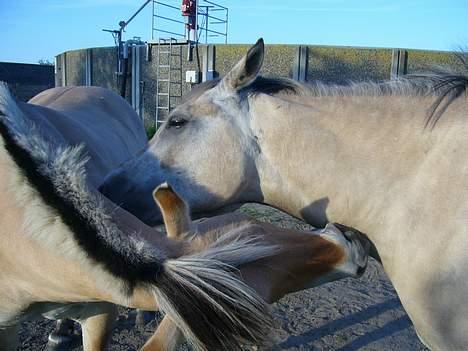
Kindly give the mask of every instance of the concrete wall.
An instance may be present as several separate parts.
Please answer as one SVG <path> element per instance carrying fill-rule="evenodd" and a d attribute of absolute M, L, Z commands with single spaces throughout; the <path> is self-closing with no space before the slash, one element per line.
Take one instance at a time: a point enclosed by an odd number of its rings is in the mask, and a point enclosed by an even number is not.
<path fill-rule="evenodd" d="M 427 71 L 435 66 L 448 67 L 458 72 L 462 72 L 467 73 L 464 71 L 464 67 L 460 60 L 455 53 L 440 52 L 434 51 L 408 50 L 408 74 L 411 74 L 423 71 Z"/>
<path fill-rule="evenodd" d="M 385 80 L 390 78 L 392 53 L 392 49 L 353 48 L 349 47 L 326 47 L 308 46 L 309 51 L 307 79 L 309 81 L 319 80 L 326 83 L 345 84 L 351 81 L 364 81 L 369 80 L 380 81 Z"/>
<path fill-rule="evenodd" d="M 48 65 L 14 63 L 0 62 L 0 81 L 8 82 L 8 85 L 17 98 L 23 101 L 27 101 L 42 91 L 54 87 L 54 66 Z"/>
<path fill-rule="evenodd" d="M 304 81 L 320 80 L 327 83 L 342 84 L 369 80 L 378 81 L 390 79 L 392 75 L 398 75 L 426 70 L 435 65 L 447 66 L 457 71 L 463 70 L 463 66 L 452 52 L 388 49 L 340 47 L 283 45 L 267 45 L 264 64 L 261 74 L 267 76 L 276 76 L 291 77 Z M 70 51 L 57 56 L 57 64 L 56 85 L 99 85 L 119 92 L 123 77 L 118 74 L 116 48 L 96 48 Z M 141 46 L 131 51 L 130 64 L 128 71 L 126 98 L 144 119 L 147 126 L 154 125 L 156 113 L 156 84 L 158 72 L 158 46 Z M 173 46 L 173 62 L 177 67 L 180 62 L 177 56 L 181 54 L 182 72 L 175 70 L 171 72 L 172 77 L 171 106 L 176 106 L 180 101 L 180 83 L 183 95 L 191 89 L 191 84 L 185 82 L 185 72 L 189 70 L 202 71 L 207 70 L 207 58 L 211 58 L 215 76 L 224 76 L 249 49 L 250 45 L 217 44 L 209 51 L 207 45 L 200 45 L 198 52 L 200 64 L 194 49 L 192 62 L 186 59 L 188 46 L 183 44 Z M 167 78 L 168 68 L 159 68 L 161 78 Z M 162 54 L 159 62 L 163 65 L 167 64 L 167 55 Z M 167 89 L 166 83 L 160 81 L 159 88 L 163 91 Z M 160 104 L 167 104 L 167 97 L 160 96 Z M 160 110 L 160 120 L 165 118 L 165 110 Z"/>
<path fill-rule="evenodd" d="M 140 93 L 142 97 L 140 101 L 141 108 L 140 109 L 147 125 L 155 123 L 156 113 L 156 80 L 158 69 L 158 50 L 157 46 L 149 46 L 151 47 L 142 46 L 140 49 L 141 76 Z M 175 106 L 180 102 L 181 96 L 191 90 L 191 84 L 185 82 L 185 71 L 192 70 L 198 71 L 198 65 L 195 50 L 193 52 L 194 56 L 192 61 L 187 61 L 188 45 L 181 45 L 172 48 L 174 54 L 172 63 L 175 67 L 182 66 L 182 71 L 172 69 L 171 78 L 173 82 L 171 89 L 171 98 L 170 105 Z M 163 66 L 168 64 L 168 55 L 162 53 L 160 62 Z M 168 78 L 168 68 L 160 68 L 161 78 Z M 159 89 L 163 92 L 167 90 L 167 82 L 159 82 Z M 167 105 L 167 97 L 160 95 L 160 105 Z M 202 52 L 206 47 L 200 45 L 199 50 L 200 64 L 201 66 Z M 166 115 L 165 110 L 160 110 L 160 119 L 164 119 Z M 163 48 L 168 51 L 168 46 Z M 149 54 L 146 50 L 150 50 Z"/>

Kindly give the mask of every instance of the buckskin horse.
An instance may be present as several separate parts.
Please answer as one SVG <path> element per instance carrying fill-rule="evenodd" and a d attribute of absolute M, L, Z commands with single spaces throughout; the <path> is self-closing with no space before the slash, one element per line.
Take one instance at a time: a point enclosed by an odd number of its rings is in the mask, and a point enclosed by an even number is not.
<path fill-rule="evenodd" d="M 126 142 L 114 147 L 120 155 L 103 159 L 101 153 L 110 152 L 109 140 L 102 139 L 106 132 L 98 128 L 111 125 L 113 119 L 120 128 L 111 129 L 112 137 L 133 139 L 129 131 L 140 139 L 142 128 L 130 119 L 137 117 L 123 99 L 102 88 L 58 88 L 42 93 L 32 104 L 16 103 L 5 86 L 0 85 L 1 176 L 2 181 L 0 265 L 0 340 L 6 349 L 16 349 L 16 327 L 21 321 L 42 316 L 53 318 L 72 318 L 82 323 L 84 350 L 98 350 L 103 348 L 114 315 L 109 312 L 109 303 L 152 310 L 161 307 L 169 316 L 172 330 L 185 337 L 198 349 L 238 349 L 241 343 L 263 342 L 271 324 L 264 301 L 249 287 L 240 281 L 235 267 L 240 267 L 246 281 L 266 299 L 270 300 L 291 291 L 348 276 L 358 276 L 367 264 L 367 241 L 361 234 L 330 228 L 320 232 L 288 235 L 288 231 L 276 229 L 233 215 L 208 221 L 203 225 L 197 225 L 197 235 L 190 240 L 180 240 L 180 230 L 169 230 L 169 236 L 162 235 L 112 203 L 96 191 L 95 187 L 109 166 L 138 151 L 143 141 Z M 275 271 L 275 264 L 285 265 L 284 258 L 289 256 L 287 276 L 295 272 L 286 282 L 261 273 Z M 167 340 L 167 322 L 158 332 L 146 349 L 151 349 L 161 336 Z M 181 213 L 167 220 L 167 225 L 189 222 Z"/>
<path fill-rule="evenodd" d="M 80 147 L 53 147 L 20 108 L 2 85 L 0 132 L 2 139 L 1 165 L 2 183 L 0 256 L 1 260 L 0 309 L 0 323 L 1 327 L 17 325 L 20 321 L 31 318 L 68 303 L 106 302 L 153 311 L 156 305 L 167 313 L 188 339 L 198 349 L 238 349 L 243 342 L 262 341 L 267 337 L 270 324 L 268 310 L 263 300 L 233 274 L 235 267 L 269 255 L 276 249 L 251 240 L 224 239 L 222 244 L 216 241 L 204 251 L 192 255 L 185 253 L 183 243 L 176 243 L 146 227 L 133 216 L 111 203 L 87 183 L 84 166 L 86 159 Z M 17 347 L 10 341 L 13 332 L 2 330 L 3 344 L 11 348 Z"/>
<path fill-rule="evenodd" d="M 367 234 L 377 249 L 384 267 L 423 343 L 434 350 L 464 350 L 468 344 L 468 147 L 468 110 L 467 95 L 468 77 L 462 73 L 439 72 L 380 83 L 365 82 L 339 86 L 316 83 L 308 85 L 282 78 L 266 78 L 259 76 L 264 56 L 264 44 L 260 39 L 224 78 L 208 82 L 195 89 L 170 115 L 167 122 L 151 140 L 145 152 L 120 167 L 108 176 L 101 189 L 111 199 L 149 223 L 159 220 L 160 214 L 147 191 L 166 179 L 188 203 L 194 213 L 205 213 L 246 202 L 265 203 L 281 209 L 317 227 L 331 221 L 345 224 Z"/>

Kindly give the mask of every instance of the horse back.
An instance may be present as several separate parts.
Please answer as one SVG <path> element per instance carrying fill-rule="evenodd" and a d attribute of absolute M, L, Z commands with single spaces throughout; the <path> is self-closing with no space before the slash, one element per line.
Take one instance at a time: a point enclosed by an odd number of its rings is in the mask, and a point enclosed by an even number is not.
<path fill-rule="evenodd" d="M 20 104 L 21 108 L 29 118 L 34 120 L 52 140 L 59 143 L 76 144 L 84 144 L 90 157 L 87 168 L 90 180 L 94 185 L 98 186 L 109 172 L 124 162 L 132 158 L 146 146 L 147 139 L 143 124 L 140 118 L 126 101 L 108 89 L 97 87 L 60 87 L 47 90 L 34 97 L 26 104 Z"/>

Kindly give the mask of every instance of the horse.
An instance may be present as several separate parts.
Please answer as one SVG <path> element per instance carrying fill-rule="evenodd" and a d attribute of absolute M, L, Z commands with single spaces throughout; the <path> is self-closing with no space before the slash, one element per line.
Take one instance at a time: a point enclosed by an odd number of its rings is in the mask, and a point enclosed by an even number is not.
<path fill-rule="evenodd" d="M 290 293 L 314 287 L 346 277 L 359 277 L 364 271 L 367 265 L 368 253 L 371 245 L 365 235 L 339 224 L 328 224 L 324 230 L 304 231 L 278 228 L 268 223 L 260 222 L 245 214 L 231 213 L 204 219 L 196 222 L 192 221 L 188 204 L 165 182 L 154 191 L 153 196 L 162 214 L 168 237 L 185 242 L 190 242 L 197 251 L 203 250 L 217 240 L 225 236 L 230 237 L 236 231 L 238 239 L 257 237 L 263 244 L 278 247 L 276 254 L 261 259 L 251 264 L 240 267 L 240 276 L 252 288 L 268 303 L 273 303 Z M 155 333 L 143 346 L 142 351 L 175 350 L 184 339 L 182 333 L 167 315 L 159 325 Z"/>
<path fill-rule="evenodd" d="M 47 136 L 50 142 L 57 146 L 84 144 L 89 160 L 85 165 L 87 177 L 93 186 L 98 187 L 111 170 L 116 168 L 126 161 L 133 158 L 145 148 L 147 141 L 147 137 L 142 121 L 126 101 L 110 90 L 98 87 L 59 87 L 46 90 L 33 97 L 28 103 L 19 103 L 21 108 Z"/>
<path fill-rule="evenodd" d="M 20 109 L 46 134 L 49 142 L 58 147 L 83 144 L 89 160 L 85 165 L 88 181 L 95 187 L 99 186 L 107 174 L 125 161 L 131 159 L 144 149 L 147 139 L 143 123 L 126 101 L 109 90 L 98 87 L 58 87 L 43 91 L 34 97 L 27 103 L 18 102 Z M 110 305 L 100 304 L 103 315 L 89 318 L 86 324 L 88 330 L 84 335 L 85 343 L 92 343 L 91 349 L 99 349 L 105 342 L 111 327 L 111 322 L 116 314 L 116 309 Z M 71 341 L 68 332 L 72 324 L 59 321 L 56 330 L 49 336 L 49 348 L 54 349 L 60 344 Z M 50 317 L 57 317 L 61 314 L 49 313 Z M 106 326 L 106 330 L 101 329 Z M 76 305 L 72 308 L 77 309 Z"/>
<path fill-rule="evenodd" d="M 266 78 L 259 75 L 264 56 L 264 44 L 260 39 L 224 78 L 204 83 L 193 91 L 171 114 L 149 143 L 145 152 L 127 162 L 107 176 L 101 188 L 104 194 L 150 224 L 162 217 L 147 193 L 148 189 L 166 179 L 187 202 L 196 216 L 248 202 L 258 202 L 276 207 L 318 228 L 331 221 L 345 224 L 367 234 L 374 245 L 373 255 L 379 255 L 383 265 L 423 343 L 432 350 L 463 350 L 468 343 L 468 250 L 468 133 L 467 74 L 440 71 L 379 83 L 367 82 L 338 86 L 318 83 L 304 84 L 285 78 Z"/>
<path fill-rule="evenodd" d="M 1 244 L 0 325 L 12 329 L 24 320 L 33 318 L 67 303 L 105 302 L 149 310 L 155 309 L 156 302 L 181 329 L 186 337 L 200 350 L 225 348 L 236 350 L 246 341 L 261 341 L 268 336 L 269 314 L 264 302 L 231 272 L 236 266 L 268 255 L 274 248 L 261 245 L 254 241 L 236 240 L 218 246 L 216 242 L 205 251 L 192 255 L 185 253 L 183 247 L 145 227 L 131 215 L 122 210 L 103 197 L 86 181 L 84 164 L 86 160 L 80 147 L 54 147 L 40 131 L 38 126 L 23 113 L 3 85 L 1 109 L 0 132 L 2 138 L 1 167 L 2 178 L 1 225 Z M 8 348 L 16 349 L 15 343 L 11 341 L 12 330 L 2 330 L 2 336 Z"/>
<path fill-rule="evenodd" d="M 197 225 L 197 237 L 189 240 L 180 240 L 179 230 L 168 229 L 168 237 L 147 226 L 97 192 L 95 185 L 102 177 L 107 166 L 118 163 L 120 158 L 136 153 L 142 144 L 140 124 L 129 121 L 135 116 L 123 99 L 104 89 L 92 88 L 53 89 L 32 100 L 48 106 L 17 103 L 4 85 L 0 85 L 0 131 L 2 138 L 1 167 L 3 200 L 0 204 L 2 210 L 0 296 L 0 340 L 9 349 L 15 349 L 17 343 L 15 330 L 19 322 L 41 316 L 52 318 L 73 318 L 82 324 L 84 350 L 103 349 L 115 312 L 111 304 L 154 310 L 160 307 L 170 316 L 170 324 L 180 340 L 182 334 L 198 349 L 238 349 L 243 342 L 263 342 L 272 323 L 264 300 L 306 286 L 319 284 L 346 276 L 360 276 L 367 264 L 367 241 L 362 235 L 333 227 L 317 234 L 303 233 L 301 245 L 289 237 L 288 232 L 250 222 L 245 218 L 235 216 Z M 113 116 L 124 121 L 116 125 L 134 125 L 133 133 L 140 141 L 128 141 L 122 146 L 113 146 L 120 154 L 93 165 L 88 154 L 99 155 L 100 147 L 105 151 L 107 143 L 103 146 L 85 131 L 79 136 L 80 130 L 88 130 L 86 122 L 94 119 L 85 111 L 102 112 L 100 126 L 106 126 L 110 106 L 130 113 Z M 273 271 L 278 278 L 278 258 L 285 259 L 289 255 L 290 273 L 287 288 L 283 281 L 267 274 Z M 150 350 L 158 338 L 166 337 L 167 321 L 145 349 Z M 171 229 L 171 223 L 187 222 L 184 216 L 177 213 L 166 221 Z M 74 140 L 85 145 L 72 145 L 64 132 L 75 133 Z M 125 128 L 113 130 L 116 136 L 123 137 L 132 129 Z M 254 290 L 239 279 L 236 267 L 246 276 L 245 282 L 252 285 Z M 105 131 L 93 130 L 95 136 L 101 137 Z M 164 196 L 156 196 L 164 207 Z M 217 323 L 216 329 L 205 324 Z M 195 320 L 196 316 L 204 320 L 200 323 Z M 155 194 L 164 193 L 161 187 Z"/>

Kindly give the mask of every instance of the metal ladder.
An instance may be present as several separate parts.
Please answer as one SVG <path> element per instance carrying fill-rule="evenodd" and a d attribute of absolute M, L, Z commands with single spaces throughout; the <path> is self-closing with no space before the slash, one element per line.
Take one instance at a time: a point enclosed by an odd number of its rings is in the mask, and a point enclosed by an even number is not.
<path fill-rule="evenodd" d="M 183 72 L 182 71 L 182 45 L 176 45 L 178 41 L 174 38 L 159 38 L 157 49 L 157 65 L 156 88 L 156 129 L 164 122 L 165 122 L 174 105 L 175 107 L 182 97 Z"/>

